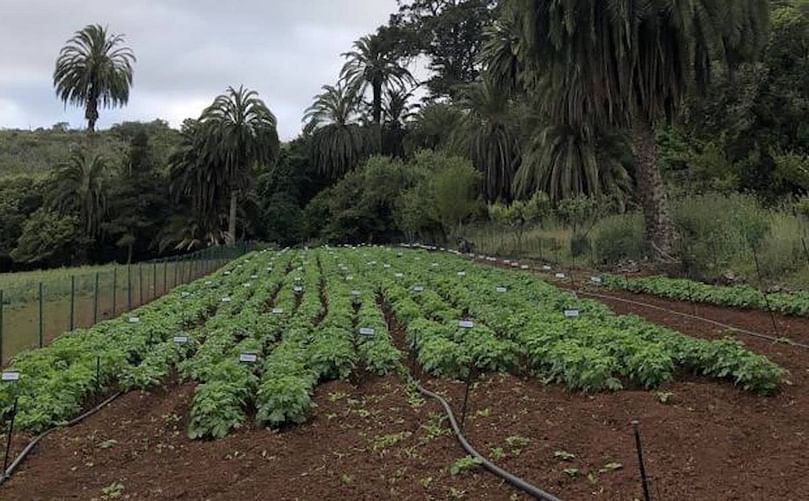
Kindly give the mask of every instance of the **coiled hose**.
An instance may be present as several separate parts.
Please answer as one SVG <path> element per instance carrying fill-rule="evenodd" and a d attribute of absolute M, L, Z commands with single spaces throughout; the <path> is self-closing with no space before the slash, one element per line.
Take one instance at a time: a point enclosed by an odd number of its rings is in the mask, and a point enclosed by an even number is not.
<path fill-rule="evenodd" d="M 560 499 L 551 494 L 546 492 L 518 477 L 504 470 L 488 460 L 480 454 L 471 446 L 462 433 L 455 417 L 447 401 L 439 395 L 428 390 L 421 386 L 417 381 L 413 380 L 416 388 L 423 395 L 436 400 L 441 404 L 449 419 L 453 431 L 458 441 L 466 452 L 481 462 L 482 466 L 495 475 L 503 479 L 516 488 L 528 494 L 537 499 L 545 501 L 561 501 Z"/>
<path fill-rule="evenodd" d="M 21 452 L 4 472 L 0 480 L 0 485 L 6 482 L 11 476 L 19 465 L 23 462 L 26 457 L 40 441 L 52 432 L 61 428 L 74 426 L 90 416 L 96 413 L 123 394 L 120 390 L 114 394 L 100 404 L 68 422 L 63 424 L 57 425 L 47 430 L 34 438 Z"/>

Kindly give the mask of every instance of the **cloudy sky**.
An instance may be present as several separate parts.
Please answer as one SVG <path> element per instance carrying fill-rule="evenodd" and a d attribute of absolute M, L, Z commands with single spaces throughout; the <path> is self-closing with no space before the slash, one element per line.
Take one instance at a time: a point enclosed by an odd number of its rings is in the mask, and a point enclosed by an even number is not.
<path fill-rule="evenodd" d="M 160 117 L 177 127 L 186 117 L 196 117 L 207 104 L 230 85 L 243 85 L 257 90 L 278 117 L 281 136 L 288 140 L 300 131 L 303 111 L 323 84 L 335 81 L 342 64 L 341 53 L 349 49 L 353 41 L 384 23 L 396 8 L 395 0 L 0 0 L 0 107 L 0 128 L 27 128 L 48 127 L 59 121 L 69 121 L 73 127 L 84 126 L 82 109 L 66 108 L 55 96 L 52 85 L 53 66 L 59 49 L 74 32 L 91 23 L 106 25 L 114 32 L 124 34 L 137 59 L 133 87 L 128 107 L 121 109 L 101 111 L 99 126 L 103 128 L 123 120 L 149 120 Z"/>

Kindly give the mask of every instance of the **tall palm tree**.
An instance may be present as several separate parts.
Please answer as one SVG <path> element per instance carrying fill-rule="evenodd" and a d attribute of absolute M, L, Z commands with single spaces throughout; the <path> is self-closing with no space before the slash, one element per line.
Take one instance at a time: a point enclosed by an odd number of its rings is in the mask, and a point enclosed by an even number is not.
<path fill-rule="evenodd" d="M 407 135 L 404 142 L 405 149 L 408 154 L 414 154 L 422 149 L 433 150 L 445 149 L 450 144 L 453 134 L 463 119 L 463 112 L 456 106 L 449 104 L 437 102 L 424 105 L 412 118 Z"/>
<path fill-rule="evenodd" d="M 507 95 L 497 90 L 488 80 L 466 86 L 461 92 L 460 107 L 465 110 L 465 114 L 452 139 L 453 146 L 470 159 L 483 176 L 484 192 L 488 200 L 502 199 L 507 201 L 512 199 L 511 188 L 514 174 L 520 162 L 520 139 L 519 128 Z"/>
<path fill-rule="evenodd" d="M 387 89 L 383 102 L 383 145 L 382 154 L 401 158 L 405 155 L 404 144 L 404 140 L 407 133 L 406 126 L 413 116 L 417 105 L 410 103 L 413 93 L 400 89 Z"/>
<path fill-rule="evenodd" d="M 671 221 L 666 193 L 656 159 L 655 124 L 675 116 L 688 87 L 704 88 L 710 77 L 712 65 L 719 60 L 731 66 L 753 56 L 766 39 L 768 0 L 648 0 L 644 1 L 564 0 L 510 0 L 520 26 L 520 45 L 525 49 L 527 69 L 537 80 L 546 97 L 545 104 L 553 122 L 578 127 L 589 121 L 610 127 L 615 126 L 629 129 L 635 154 L 638 197 L 644 210 L 647 236 L 658 260 L 671 260 L 676 235 Z"/>
<path fill-rule="evenodd" d="M 85 236 L 94 237 L 99 235 L 103 218 L 106 210 L 106 195 L 108 174 L 107 164 L 105 158 L 99 154 L 83 149 L 77 149 L 71 155 L 67 161 L 57 166 L 52 176 L 53 183 L 49 202 L 52 208 L 63 214 L 78 214 Z"/>
<path fill-rule="evenodd" d="M 276 118 L 256 92 L 240 86 L 237 90 L 230 86 L 225 94 L 218 96 L 208 108 L 204 110 L 200 118 L 202 123 L 204 139 L 202 149 L 205 161 L 217 166 L 222 177 L 213 180 L 226 186 L 230 199 L 228 222 L 228 243 L 235 243 L 239 193 L 249 187 L 256 166 L 270 164 L 276 160 L 280 147 Z"/>
<path fill-rule="evenodd" d="M 315 96 L 313 104 L 306 110 L 303 119 L 305 123 L 305 132 L 312 134 L 311 154 L 314 163 L 321 172 L 333 178 L 337 178 L 356 167 L 369 152 L 367 131 L 357 123 L 360 96 L 341 82 L 334 86 L 326 85 L 322 87 L 323 92 Z"/>
<path fill-rule="evenodd" d="M 354 50 L 344 53 L 342 57 L 347 58 L 341 72 L 341 77 L 353 91 L 362 96 L 370 86 L 372 94 L 372 101 L 371 106 L 373 122 L 377 128 L 380 135 L 379 140 L 381 146 L 381 122 L 383 110 L 383 92 L 386 88 L 395 87 L 402 88 L 409 84 L 415 84 L 415 80 L 408 70 L 400 64 L 399 55 L 394 52 L 391 45 L 379 34 L 371 34 L 361 38 L 354 43 Z"/>
<path fill-rule="evenodd" d="M 57 95 L 65 103 L 84 107 L 89 132 L 94 132 L 99 115 L 99 107 L 112 108 L 125 105 L 128 101 L 133 78 L 133 64 L 136 59 L 131 49 L 123 45 L 126 41 L 122 35 L 108 33 L 107 28 L 97 25 L 88 25 L 72 37 L 61 50 L 57 59 L 53 79 Z"/>

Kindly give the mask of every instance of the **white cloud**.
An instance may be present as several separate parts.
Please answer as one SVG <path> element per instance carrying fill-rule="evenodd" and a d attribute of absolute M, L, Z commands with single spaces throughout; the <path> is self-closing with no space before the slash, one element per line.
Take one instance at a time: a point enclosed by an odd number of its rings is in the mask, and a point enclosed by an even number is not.
<path fill-rule="evenodd" d="M 105 127 L 123 120 L 150 120 L 159 116 L 178 126 L 185 117 L 194 117 L 228 86 L 243 84 L 258 91 L 278 117 L 281 136 L 288 140 L 299 133 L 302 114 L 322 85 L 335 82 L 342 63 L 340 53 L 347 51 L 354 40 L 385 23 L 396 7 L 396 0 L 243 0 L 231 3 L 214 0 L 2 0 L 2 12 L 0 16 L 0 45 L 6 48 L 0 54 L 0 128 L 48 127 L 59 121 L 69 121 L 75 127 L 82 123 L 83 111 L 75 108 L 64 109 L 51 88 L 53 65 L 60 48 L 75 31 L 90 23 L 106 24 L 113 32 L 125 34 L 138 59 L 135 69 L 135 81 L 129 104 L 125 109 L 101 111 L 100 127 Z"/>

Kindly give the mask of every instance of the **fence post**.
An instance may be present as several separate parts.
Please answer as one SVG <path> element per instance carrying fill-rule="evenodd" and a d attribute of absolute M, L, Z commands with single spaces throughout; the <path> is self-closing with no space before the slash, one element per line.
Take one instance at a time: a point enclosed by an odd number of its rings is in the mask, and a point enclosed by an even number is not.
<path fill-rule="evenodd" d="M 69 330 L 73 331 L 75 327 L 75 317 L 74 313 L 75 309 L 75 275 L 71 275 L 71 284 L 70 307 L 70 326 Z"/>
<path fill-rule="evenodd" d="M 114 318 L 116 316 L 117 308 L 117 266 L 113 266 L 113 282 L 112 301 L 113 305 L 112 310 L 112 314 Z"/>
<path fill-rule="evenodd" d="M 127 264 L 127 292 L 128 296 L 127 302 L 128 306 L 127 311 L 132 311 L 132 294 L 131 271 L 131 264 Z"/>
<path fill-rule="evenodd" d="M 3 336 L 4 314 L 4 291 L 0 288 L 0 368 L 3 364 Z"/>
<path fill-rule="evenodd" d="M 167 271 L 168 261 L 164 260 L 163 262 L 164 266 L 163 273 L 163 294 L 165 295 L 167 292 Z"/>
<path fill-rule="evenodd" d="M 139 306 L 144 304 L 143 285 L 143 266 L 141 263 L 139 266 L 138 264 L 139 274 Z"/>
<path fill-rule="evenodd" d="M 173 258 L 174 266 L 174 272 L 173 287 L 176 287 L 178 283 L 178 261 L 175 256 L 175 258 Z"/>
<path fill-rule="evenodd" d="M 39 282 L 38 294 L 39 310 L 39 327 L 38 331 L 39 335 L 39 346 L 41 349 L 44 345 L 44 340 L 43 309 L 44 305 L 43 290 L 43 283 Z"/>
<path fill-rule="evenodd" d="M 152 287 L 152 299 L 156 299 L 158 291 L 157 290 L 157 262 L 154 262 L 153 265 Z"/>
<path fill-rule="evenodd" d="M 99 279 L 100 273 L 96 271 L 95 278 L 94 296 L 93 317 L 93 325 L 98 324 L 98 315 L 99 293 Z"/>

